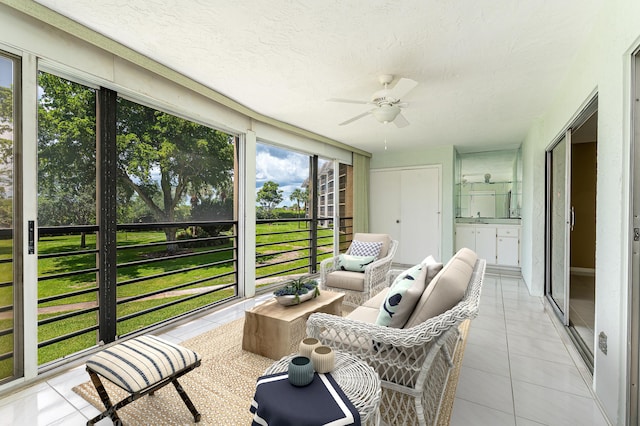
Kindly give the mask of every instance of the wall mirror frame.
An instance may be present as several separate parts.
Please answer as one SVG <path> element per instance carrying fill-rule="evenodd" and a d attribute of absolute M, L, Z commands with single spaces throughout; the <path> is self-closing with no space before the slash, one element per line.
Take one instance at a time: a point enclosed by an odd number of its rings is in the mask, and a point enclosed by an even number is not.
<path fill-rule="evenodd" d="M 457 218 L 480 219 L 519 219 L 521 214 L 522 188 L 522 162 L 521 147 L 511 149 L 489 150 L 478 152 L 462 152 L 456 148 L 455 187 L 455 212 Z"/>

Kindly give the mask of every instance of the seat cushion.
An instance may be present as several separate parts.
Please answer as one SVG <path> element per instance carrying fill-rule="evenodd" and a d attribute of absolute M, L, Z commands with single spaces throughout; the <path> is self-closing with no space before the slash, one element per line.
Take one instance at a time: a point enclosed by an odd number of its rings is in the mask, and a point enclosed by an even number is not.
<path fill-rule="evenodd" d="M 391 287 L 387 287 L 382 289 L 379 293 L 367 300 L 362 306 L 370 307 L 375 309 L 379 309 L 382 304 L 383 303 L 390 288 Z"/>
<path fill-rule="evenodd" d="M 200 360 L 200 356 L 194 351 L 150 335 L 145 335 L 134 338 L 107 348 L 95 354 L 87 361 L 86 366 L 118 386 L 132 393 L 142 390 L 191 366 Z"/>
<path fill-rule="evenodd" d="M 382 242 L 380 252 L 377 258 L 380 259 L 387 256 L 391 242 L 391 238 L 390 235 L 386 234 L 360 233 L 356 233 L 353 237 L 353 241 L 370 242 Z"/>
<path fill-rule="evenodd" d="M 335 288 L 354 291 L 364 291 L 364 278 L 365 274 L 361 272 L 343 271 L 333 271 L 327 275 L 325 282 L 325 286 Z"/>
<path fill-rule="evenodd" d="M 404 328 L 410 328 L 420 324 L 428 319 L 441 314 L 452 308 L 464 297 L 473 269 L 464 259 L 459 259 L 454 256 L 443 268 L 426 288 Z"/>

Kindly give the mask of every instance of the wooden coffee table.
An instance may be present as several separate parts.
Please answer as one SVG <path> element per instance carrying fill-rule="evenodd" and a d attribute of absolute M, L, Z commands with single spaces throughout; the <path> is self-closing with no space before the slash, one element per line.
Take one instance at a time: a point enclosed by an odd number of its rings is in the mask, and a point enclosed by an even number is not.
<path fill-rule="evenodd" d="M 276 360 L 297 351 L 299 343 L 306 336 L 306 322 L 311 313 L 318 312 L 327 313 L 341 316 L 344 293 L 340 293 L 322 290 L 319 296 L 310 300 L 297 305 L 285 306 L 278 303 L 274 298 L 245 312 L 245 318 L 242 345 L 242 349 Z"/>

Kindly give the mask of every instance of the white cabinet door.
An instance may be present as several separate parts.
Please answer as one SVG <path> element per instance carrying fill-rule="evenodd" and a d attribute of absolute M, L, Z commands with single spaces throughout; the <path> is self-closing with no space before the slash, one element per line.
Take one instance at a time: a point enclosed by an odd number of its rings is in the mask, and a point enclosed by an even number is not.
<path fill-rule="evenodd" d="M 372 170 L 370 180 L 370 232 L 377 233 L 387 233 L 400 242 L 394 261 L 398 263 L 409 264 L 416 264 L 429 255 L 433 255 L 437 259 L 441 259 L 440 246 L 441 235 L 440 214 L 440 166 L 410 169 Z"/>
<path fill-rule="evenodd" d="M 519 266 L 519 239 L 516 237 L 503 237 L 499 236 L 497 242 L 497 262 L 499 265 L 512 266 Z"/>
<path fill-rule="evenodd" d="M 475 251 L 475 245 L 476 247 L 475 238 L 475 226 L 465 226 L 457 225 L 456 228 L 456 242 L 455 246 L 457 251 L 464 247 L 468 248 Z"/>
<path fill-rule="evenodd" d="M 490 227 L 478 226 L 476 229 L 476 253 L 479 258 L 485 259 L 487 264 L 496 264 L 496 227 Z"/>

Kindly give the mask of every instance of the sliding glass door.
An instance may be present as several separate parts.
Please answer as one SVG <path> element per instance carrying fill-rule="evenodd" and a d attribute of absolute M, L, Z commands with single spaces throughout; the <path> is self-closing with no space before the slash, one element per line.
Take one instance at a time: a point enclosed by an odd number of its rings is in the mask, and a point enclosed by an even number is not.
<path fill-rule="evenodd" d="M 570 158 L 571 138 L 571 130 L 567 130 L 566 134 L 557 143 L 551 150 L 547 151 L 547 219 L 546 278 L 547 293 L 559 313 L 560 317 L 565 325 L 569 324 L 569 245 L 571 221 L 570 202 L 570 187 L 569 183 L 571 164 Z"/>
<path fill-rule="evenodd" d="M 16 246 L 19 241 L 14 233 L 16 226 L 17 199 L 16 180 L 19 174 L 14 165 L 14 153 L 17 145 L 19 126 L 18 115 L 19 85 L 20 59 L 0 53 L 0 384 L 23 375 L 21 351 L 22 345 L 21 298 L 21 289 L 16 280 L 14 272 L 17 268 Z"/>

